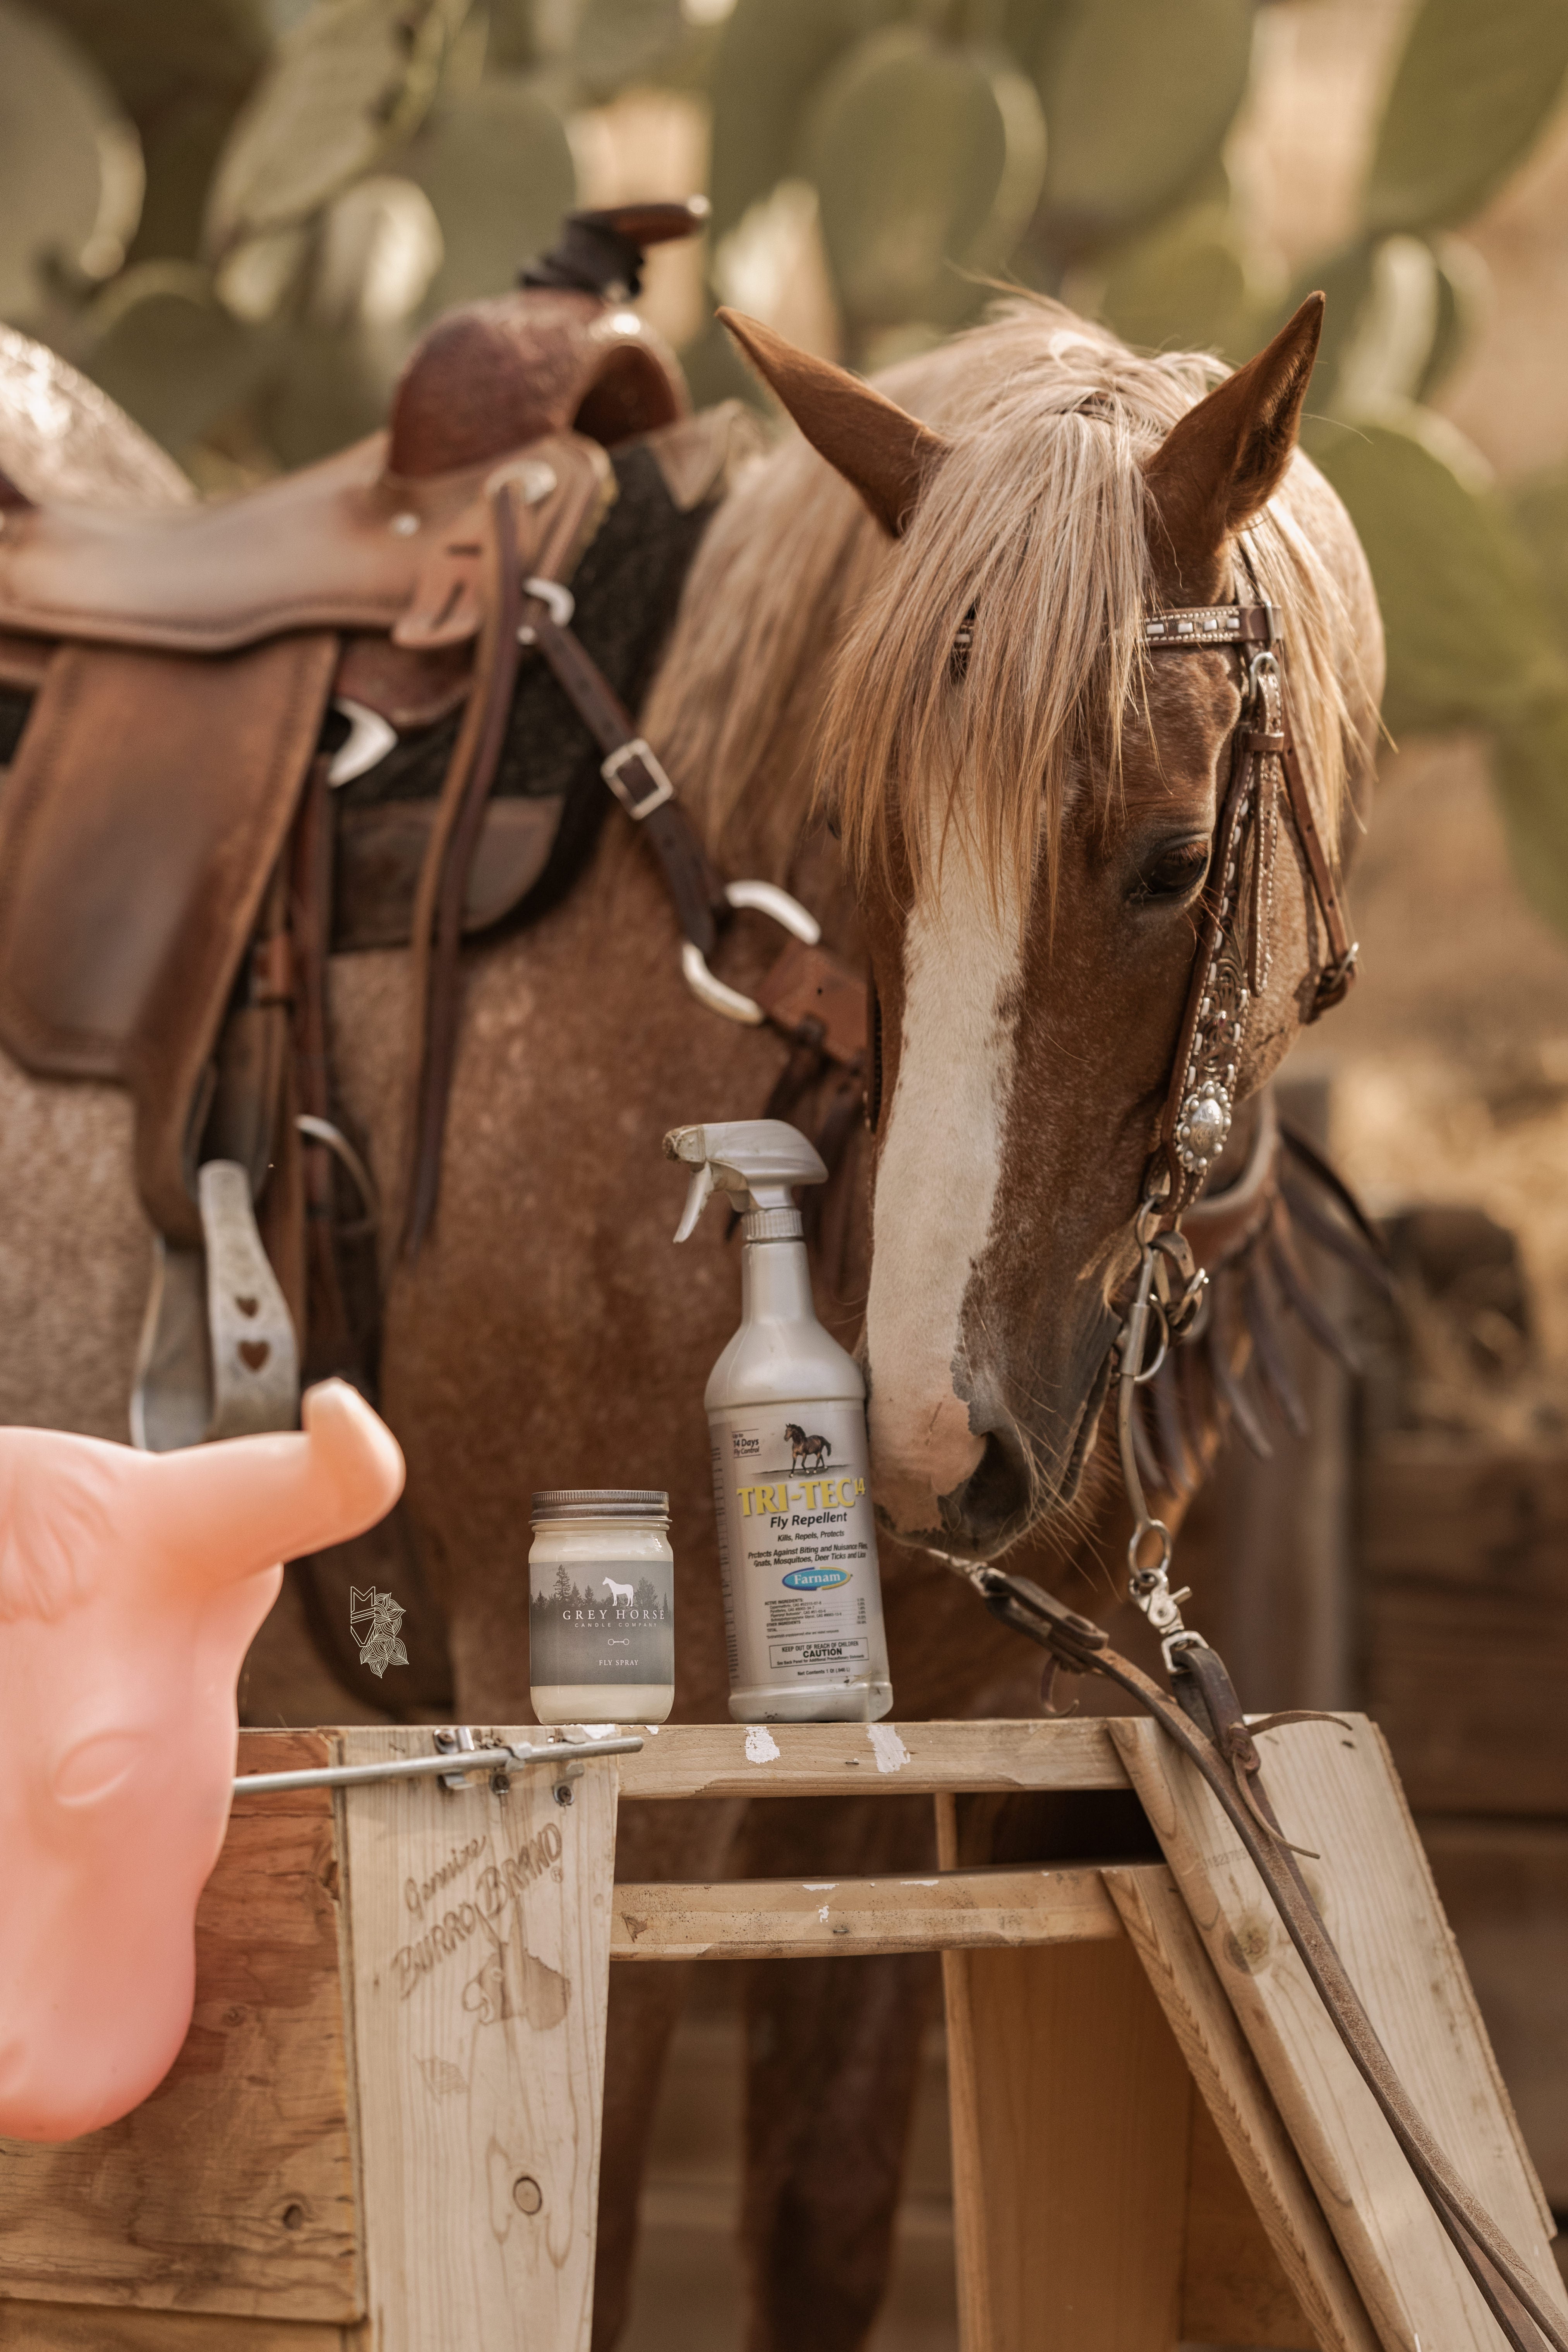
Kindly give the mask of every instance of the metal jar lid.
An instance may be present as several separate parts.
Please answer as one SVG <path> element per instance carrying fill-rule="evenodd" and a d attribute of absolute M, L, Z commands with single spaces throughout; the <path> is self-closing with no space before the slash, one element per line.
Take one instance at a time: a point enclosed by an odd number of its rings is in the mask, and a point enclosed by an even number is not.
<path fill-rule="evenodd" d="M 668 1490 L 596 1489 L 565 1489 L 537 1492 L 532 1496 L 531 1517 L 532 1524 L 602 1518 L 633 1520 L 668 1517 Z"/>

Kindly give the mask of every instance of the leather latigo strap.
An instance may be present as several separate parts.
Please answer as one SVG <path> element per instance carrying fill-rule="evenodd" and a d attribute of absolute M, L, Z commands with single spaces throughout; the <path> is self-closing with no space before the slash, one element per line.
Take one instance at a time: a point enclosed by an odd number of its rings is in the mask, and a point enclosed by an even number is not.
<path fill-rule="evenodd" d="M 490 476 L 481 532 L 489 581 L 471 690 L 430 834 L 416 899 L 413 925 L 415 1033 L 411 1153 L 403 1241 L 406 1253 L 415 1254 L 434 1216 L 458 1023 L 459 957 L 471 862 L 505 743 L 518 663 L 523 572 L 569 578 L 615 494 L 610 459 L 598 446 L 574 436 L 558 446 L 550 491 L 538 500 L 521 467 L 506 464 Z"/>

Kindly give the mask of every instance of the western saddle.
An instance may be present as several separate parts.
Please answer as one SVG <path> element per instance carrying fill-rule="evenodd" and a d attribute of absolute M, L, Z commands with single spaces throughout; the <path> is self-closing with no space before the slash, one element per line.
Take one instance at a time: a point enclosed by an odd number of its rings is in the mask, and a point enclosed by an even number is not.
<path fill-rule="evenodd" d="M 374 1201 L 365 1165 L 336 1111 L 329 1068 L 325 971 L 332 947 L 410 943 L 416 961 L 415 1114 L 402 1245 L 416 1250 L 434 1213 L 457 1025 L 461 940 L 523 910 L 557 858 L 570 793 L 493 790 L 541 660 L 598 747 L 597 772 L 651 845 L 674 899 L 692 984 L 720 1009 L 768 1020 L 856 1085 L 865 1041 L 861 984 L 816 948 L 811 919 L 769 885 L 725 887 L 616 688 L 641 690 L 635 660 L 609 678 L 573 630 L 573 583 L 637 462 L 656 469 L 667 511 L 693 520 L 670 562 L 682 567 L 747 436 L 738 404 L 695 416 L 675 357 L 632 308 L 645 247 L 694 229 L 701 205 L 654 205 L 570 217 L 561 241 L 510 295 L 451 312 L 430 328 L 405 366 L 385 432 L 228 502 L 134 509 L 37 501 L 0 476 L 0 696 L 31 698 L 0 803 L 0 1044 L 31 1074 L 114 1081 L 134 1097 L 136 1181 L 159 1245 L 131 1417 L 135 1441 L 154 1449 L 294 1423 L 301 1367 L 374 1381 L 357 1297 Z M 763 904 L 795 934 L 758 1003 L 731 997 L 706 968 L 721 924 L 734 903 Z M 407 762 L 411 742 L 442 760 L 428 793 L 344 792 Z"/>

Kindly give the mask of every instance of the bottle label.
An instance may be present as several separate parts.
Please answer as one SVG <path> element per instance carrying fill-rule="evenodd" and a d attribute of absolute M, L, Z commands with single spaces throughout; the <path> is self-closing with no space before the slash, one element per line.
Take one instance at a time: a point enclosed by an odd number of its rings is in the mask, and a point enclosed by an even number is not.
<path fill-rule="evenodd" d="M 535 1689 L 555 1685 L 668 1685 L 673 1683 L 673 1565 L 669 1560 L 610 1560 L 530 1563 L 530 1683 Z"/>
<path fill-rule="evenodd" d="M 885 1681 L 888 1672 L 863 1407 L 846 1401 L 797 1408 L 761 1406 L 718 1410 L 710 1419 L 731 1687 Z"/>

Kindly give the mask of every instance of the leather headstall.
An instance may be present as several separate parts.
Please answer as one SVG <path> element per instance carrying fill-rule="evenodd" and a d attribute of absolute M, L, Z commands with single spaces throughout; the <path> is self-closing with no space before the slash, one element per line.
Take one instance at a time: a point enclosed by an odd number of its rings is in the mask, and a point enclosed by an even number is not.
<path fill-rule="evenodd" d="M 1166 611 L 1144 620 L 1143 643 L 1152 653 L 1236 649 L 1242 665 L 1243 709 L 1231 740 L 1230 771 L 1215 831 L 1201 931 L 1146 1192 L 1163 1192 L 1163 1213 L 1174 1220 L 1200 1192 L 1229 1136 L 1236 1108 L 1235 1088 L 1252 1005 L 1266 985 L 1270 970 L 1273 898 L 1281 780 L 1325 932 L 1329 952 L 1315 979 L 1307 1020 L 1313 1021 L 1344 997 L 1353 979 L 1357 954 L 1312 806 L 1292 727 L 1279 608 L 1267 603 L 1241 603 Z"/>

